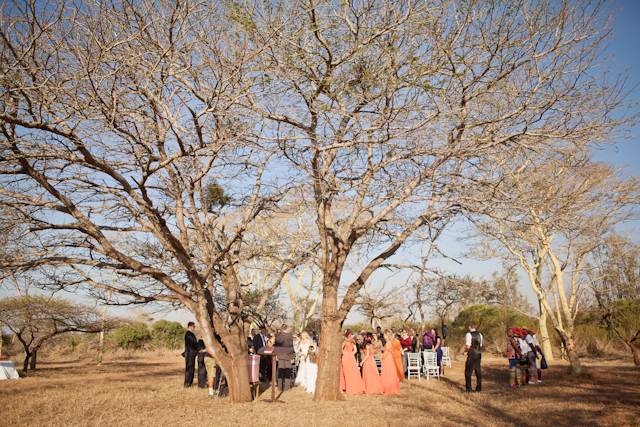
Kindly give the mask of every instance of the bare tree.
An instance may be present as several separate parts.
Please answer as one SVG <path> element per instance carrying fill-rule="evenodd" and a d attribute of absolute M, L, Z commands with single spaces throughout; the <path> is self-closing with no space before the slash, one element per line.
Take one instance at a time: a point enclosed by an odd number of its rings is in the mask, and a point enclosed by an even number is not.
<path fill-rule="evenodd" d="M 479 169 L 485 168 L 485 152 L 521 149 L 539 149 L 560 139 L 576 142 L 613 131 L 624 120 L 611 116 L 623 99 L 620 81 L 603 86 L 597 58 L 609 33 L 610 19 L 601 2 L 547 0 L 536 2 L 461 1 L 335 2 L 311 0 L 278 3 L 248 2 L 238 6 L 234 21 L 238 30 L 237 45 L 256 53 L 253 74 L 243 82 L 251 87 L 251 94 L 242 100 L 249 116 L 259 113 L 268 129 L 261 140 L 276 142 L 290 166 L 290 173 L 312 183 L 320 241 L 323 282 L 323 335 L 315 400 L 339 400 L 340 327 L 368 278 L 420 228 L 436 227 L 466 205 L 461 190 L 477 181 Z M 387 240 L 372 239 L 370 261 L 354 280 L 345 284 L 345 293 L 339 292 L 342 274 L 353 246 L 379 235 Z M 335 202 L 348 200 L 348 210 L 335 211 Z"/>
<path fill-rule="evenodd" d="M 503 182 L 496 192 L 502 199 L 497 196 L 487 210 L 488 216 L 474 222 L 477 232 L 484 240 L 477 250 L 478 256 L 512 258 L 524 269 L 541 305 L 558 333 L 566 350 L 574 376 L 582 373 L 581 363 L 574 344 L 574 321 L 579 311 L 581 299 L 587 288 L 580 283 L 580 278 L 587 267 L 586 263 L 588 255 L 601 244 L 603 238 L 617 223 L 637 217 L 639 183 L 635 177 L 626 177 L 620 171 L 605 164 L 590 161 L 588 156 L 578 150 L 543 158 L 536 155 L 522 163 L 512 163 L 513 169 L 505 169 Z M 548 282 L 543 283 L 541 271 L 545 266 L 549 272 Z M 553 298 L 553 306 L 547 299 L 550 294 Z"/>
<path fill-rule="evenodd" d="M 100 314 L 94 309 L 68 301 L 59 297 L 40 295 L 26 295 L 0 299 L 0 318 L 6 327 L 13 332 L 22 345 L 26 354 L 23 365 L 23 371 L 36 368 L 36 361 L 37 353 L 47 341 L 56 336 L 68 332 L 98 332 L 102 329 L 113 329 L 118 323 L 117 319 L 107 318 L 101 323 Z"/>
<path fill-rule="evenodd" d="M 208 350 L 218 360 L 229 381 L 232 401 L 250 400 L 246 368 L 246 339 L 251 321 L 269 299 L 269 291 L 249 311 L 245 304 L 237 271 L 247 225 L 279 199 L 292 183 L 310 185 L 320 245 L 319 256 L 323 280 L 322 335 L 316 400 L 339 400 L 340 327 L 368 278 L 421 229 L 438 229 L 480 195 L 471 194 L 467 188 L 500 179 L 489 174 L 488 153 L 527 149 L 542 151 L 555 143 L 601 142 L 627 120 L 611 114 L 623 105 L 622 81 L 608 80 L 598 56 L 610 31 L 611 19 L 600 2 L 549 0 L 514 3 L 458 0 L 340 3 L 323 1 L 162 3 L 155 1 L 106 3 L 88 0 L 84 4 L 19 2 L 5 8 L 2 15 L 0 171 L 4 179 L 0 194 L 3 205 L 16 209 L 45 244 L 45 253 L 37 263 L 66 267 L 96 287 L 85 275 L 90 268 L 115 269 L 138 279 L 135 289 L 117 289 L 139 302 L 160 301 L 187 306 L 201 325 Z M 343 270 L 354 246 L 369 243 L 371 260 L 339 294 Z M 219 187 L 231 192 L 228 199 L 217 197 Z M 126 244 L 117 246 L 111 242 L 118 234 Z M 228 352 L 213 337 L 218 332 Z M 8 266 L 27 265 L 18 258 Z"/>
<path fill-rule="evenodd" d="M 615 333 L 618 337 L 631 351 L 636 366 L 640 366 L 640 348 L 636 342 L 640 342 L 640 261 L 640 247 L 619 235 L 612 234 L 608 236 L 604 243 L 590 254 L 586 271 L 590 286 L 594 293 L 596 302 L 604 325 Z"/>
<path fill-rule="evenodd" d="M 5 2 L 0 20 L 0 78 L 2 82 L 0 94 L 0 205 L 11 210 L 41 244 L 38 252 L 20 253 L 3 260 L 3 268 L 20 269 L 46 265 L 54 286 L 87 285 L 129 297 L 124 303 L 138 304 L 158 301 L 188 308 L 196 317 L 208 351 L 218 362 L 229 381 L 230 399 L 235 402 L 251 400 L 246 363 L 247 337 L 254 316 L 262 310 L 275 288 L 268 289 L 249 305 L 236 269 L 244 249 L 243 235 L 249 224 L 276 203 L 288 186 L 274 174 L 272 152 L 251 138 L 256 123 L 238 120 L 236 105 L 245 64 L 241 52 L 232 52 L 223 41 L 227 27 L 225 6 L 216 2 L 98 1 L 79 2 Z M 102 269 L 135 279 L 130 285 L 111 286 L 92 279 Z"/>

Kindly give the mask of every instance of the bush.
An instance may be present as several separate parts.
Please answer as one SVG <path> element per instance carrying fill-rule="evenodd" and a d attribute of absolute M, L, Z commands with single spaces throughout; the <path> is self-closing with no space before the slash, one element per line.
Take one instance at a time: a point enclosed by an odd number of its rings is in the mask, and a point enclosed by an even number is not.
<path fill-rule="evenodd" d="M 159 320 L 152 325 L 151 333 L 155 346 L 173 349 L 181 347 L 184 342 L 184 335 L 186 331 L 179 322 L 173 322 L 165 320 Z"/>
<path fill-rule="evenodd" d="M 115 329 L 109 338 L 113 341 L 120 347 L 127 349 L 139 349 L 143 344 L 147 344 L 151 339 L 151 332 L 146 323 L 140 322 L 136 322 L 136 323 Z"/>

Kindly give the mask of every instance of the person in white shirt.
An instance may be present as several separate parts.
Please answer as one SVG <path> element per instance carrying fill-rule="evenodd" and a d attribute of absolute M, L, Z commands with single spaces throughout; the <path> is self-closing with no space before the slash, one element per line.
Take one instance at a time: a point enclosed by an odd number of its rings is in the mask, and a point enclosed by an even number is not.
<path fill-rule="evenodd" d="M 539 358 L 543 357 L 543 353 L 541 347 L 540 349 L 539 343 L 535 335 L 535 331 L 527 329 L 527 341 L 530 345 L 536 361 L 536 365 L 535 369 L 536 373 L 536 382 L 541 384 L 541 369 L 539 361 L 538 363 Z"/>
<path fill-rule="evenodd" d="M 537 375 L 536 346 L 532 336 L 528 330 L 524 328 L 521 328 L 525 335 L 525 340 L 528 345 L 529 349 L 527 354 L 527 358 L 530 364 L 529 373 L 528 384 L 534 385 L 538 383 Z"/>
<path fill-rule="evenodd" d="M 481 371 L 481 356 L 482 336 L 483 335 L 476 331 L 476 325 L 473 321 L 468 324 L 469 331 L 466 335 L 465 350 L 463 354 L 467 354 L 467 359 L 465 367 L 465 372 L 466 392 L 472 392 L 471 379 L 472 372 L 475 372 L 477 382 L 475 391 L 480 393 L 482 388 Z"/>

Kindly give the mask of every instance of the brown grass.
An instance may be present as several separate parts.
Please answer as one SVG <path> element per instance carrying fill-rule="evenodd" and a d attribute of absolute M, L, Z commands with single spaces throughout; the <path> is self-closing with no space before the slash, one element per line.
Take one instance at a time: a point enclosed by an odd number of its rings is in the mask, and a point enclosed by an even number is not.
<path fill-rule="evenodd" d="M 566 375 L 567 364 L 555 360 L 544 374 L 542 385 L 513 390 L 506 389 L 507 373 L 504 359 L 488 359 L 483 361 L 483 393 L 468 395 L 464 393 L 464 358 L 458 358 L 442 380 L 405 381 L 401 384 L 402 394 L 397 396 L 346 396 L 342 402 L 317 403 L 299 387 L 280 395 L 285 404 L 266 403 L 260 400 L 271 396 L 269 388 L 253 403 L 233 405 L 222 399 L 208 400 L 207 391 L 196 388 L 183 389 L 183 360 L 180 356 L 160 357 L 151 354 L 148 358 L 122 359 L 110 358 L 102 367 L 95 367 L 91 359 L 61 362 L 41 361 L 39 369 L 20 380 L 0 382 L 0 399 L 2 406 L 0 426 L 173 426 L 177 425 L 208 426 L 373 426 L 455 426 L 459 425 L 486 426 L 640 426 L 640 371 L 626 360 L 588 360 L 583 362 L 588 374 L 577 380 Z"/>

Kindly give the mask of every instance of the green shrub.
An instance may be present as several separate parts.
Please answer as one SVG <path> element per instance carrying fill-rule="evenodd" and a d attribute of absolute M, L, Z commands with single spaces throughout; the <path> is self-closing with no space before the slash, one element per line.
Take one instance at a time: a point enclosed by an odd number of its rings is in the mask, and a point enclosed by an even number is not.
<path fill-rule="evenodd" d="M 142 322 L 136 322 L 136 323 L 115 329 L 113 333 L 110 336 L 110 340 L 114 341 L 118 346 L 127 349 L 136 349 L 147 343 L 151 340 L 151 332 L 148 328 L 147 324 Z"/>
<path fill-rule="evenodd" d="M 186 332 L 186 328 L 183 328 L 181 324 L 175 321 L 159 320 L 152 325 L 151 334 L 154 342 L 156 346 L 161 346 L 166 348 L 175 349 L 181 347 L 184 343 L 184 335 Z"/>

